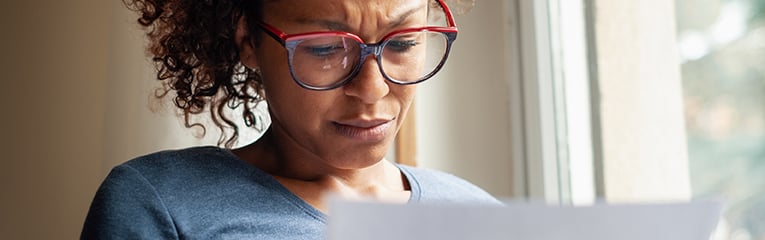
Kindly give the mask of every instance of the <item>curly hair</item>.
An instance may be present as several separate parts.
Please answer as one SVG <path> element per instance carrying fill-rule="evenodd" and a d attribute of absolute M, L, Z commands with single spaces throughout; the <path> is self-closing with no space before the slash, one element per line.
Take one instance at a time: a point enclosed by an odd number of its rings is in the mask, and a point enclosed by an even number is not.
<path fill-rule="evenodd" d="M 202 113 L 206 108 L 210 112 L 213 124 L 222 132 L 217 143 L 231 149 L 239 137 L 238 125 L 226 115 L 226 108 L 235 109 L 243 105 L 243 117 L 248 127 L 258 124 L 252 109 L 265 99 L 259 73 L 242 65 L 236 40 L 237 25 L 242 17 L 247 20 L 247 26 L 254 26 L 255 21 L 262 19 L 263 0 L 123 0 L 126 6 L 141 15 L 137 22 L 146 29 L 149 42 L 147 49 L 157 69 L 157 79 L 162 81 L 162 88 L 155 94 L 160 99 L 174 91 L 174 103 L 184 117 L 184 123 L 187 128 L 200 127 L 204 136 L 206 130 L 205 125 L 191 122 L 191 116 Z M 448 2 L 458 7 L 457 13 L 463 12 L 472 7 L 475 0 L 453 0 Z M 245 40 L 257 44 L 259 40 L 256 33 L 252 32 L 253 39 Z M 231 132 L 231 136 L 226 138 L 227 132 Z"/>
<path fill-rule="evenodd" d="M 150 40 L 146 50 L 151 55 L 157 69 L 157 79 L 162 81 L 162 87 L 156 94 L 158 98 L 163 98 L 171 92 L 175 93 L 174 104 L 182 113 L 186 127 L 201 127 L 203 136 L 206 131 L 204 124 L 190 122 L 190 116 L 201 113 L 207 108 L 210 112 L 213 123 L 222 131 L 217 145 L 225 144 L 228 149 L 235 144 L 239 133 L 237 124 L 225 115 L 226 107 L 234 109 L 244 104 L 243 116 L 248 127 L 256 123 L 252 110 L 263 98 L 260 75 L 256 72 L 241 65 L 238 48 L 236 44 L 236 27 L 240 18 L 259 19 L 261 15 L 262 1 L 244 0 L 122 0 L 128 8 L 140 14 L 138 23 L 147 29 L 147 36 Z M 227 129 L 232 133 L 230 137 L 226 138 Z"/>

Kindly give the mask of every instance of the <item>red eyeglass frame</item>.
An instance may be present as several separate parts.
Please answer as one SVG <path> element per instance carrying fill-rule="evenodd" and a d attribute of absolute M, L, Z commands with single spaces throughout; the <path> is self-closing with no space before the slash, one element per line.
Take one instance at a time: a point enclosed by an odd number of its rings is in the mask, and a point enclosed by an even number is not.
<path fill-rule="evenodd" d="M 458 30 L 452 13 L 446 4 L 441 0 L 436 0 L 443 10 L 446 17 L 447 27 L 431 26 L 403 29 L 391 32 L 387 34 L 381 39 L 379 43 L 371 44 L 367 44 L 357 35 L 342 31 L 321 31 L 292 34 L 288 34 L 277 28 L 260 20 L 256 22 L 261 29 L 288 50 L 289 54 L 288 63 L 293 80 L 302 87 L 308 89 L 321 91 L 334 89 L 344 85 L 351 81 L 358 74 L 364 63 L 364 59 L 370 55 L 374 55 L 379 59 L 381 58 L 382 48 L 390 37 L 399 34 L 410 32 L 421 32 L 425 31 L 442 33 L 446 36 L 447 42 L 446 49 L 441 61 L 434 70 L 417 80 L 409 82 L 393 79 L 384 72 L 381 61 L 378 61 L 378 67 L 383 76 L 389 81 L 402 85 L 417 84 L 430 78 L 438 72 L 442 68 L 448 57 L 453 41 L 456 40 Z M 347 37 L 356 40 L 360 45 L 362 49 L 360 56 L 360 62 L 350 74 L 340 81 L 328 86 L 313 86 L 300 81 L 294 72 L 292 64 L 294 52 L 297 45 L 304 39 L 317 37 L 318 36 L 338 36 Z"/>

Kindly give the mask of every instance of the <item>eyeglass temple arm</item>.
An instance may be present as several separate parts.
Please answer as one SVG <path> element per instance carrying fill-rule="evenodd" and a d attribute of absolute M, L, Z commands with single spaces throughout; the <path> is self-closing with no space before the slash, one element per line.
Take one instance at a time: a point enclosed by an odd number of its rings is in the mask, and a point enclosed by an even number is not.
<path fill-rule="evenodd" d="M 287 34 L 276 28 L 264 22 L 258 20 L 257 24 L 263 29 L 265 33 L 269 35 L 273 38 L 278 41 L 283 45 L 287 44 L 286 43 L 285 40 L 284 40 Z"/>

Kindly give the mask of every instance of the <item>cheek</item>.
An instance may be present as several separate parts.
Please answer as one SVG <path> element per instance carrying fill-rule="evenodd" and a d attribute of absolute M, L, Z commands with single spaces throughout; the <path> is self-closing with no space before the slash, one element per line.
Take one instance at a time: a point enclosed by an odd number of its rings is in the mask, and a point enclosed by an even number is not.
<path fill-rule="evenodd" d="M 396 84 L 391 82 L 390 85 L 392 93 L 401 96 L 401 98 L 413 98 L 416 92 L 417 87 L 421 84 Z"/>
<path fill-rule="evenodd" d="M 272 117 L 272 121 L 278 121 L 287 128 L 295 130 L 302 129 L 318 129 L 324 121 L 328 108 L 332 105 L 330 92 L 317 92 L 305 89 L 299 86 L 292 78 L 286 66 L 264 66 L 263 71 L 262 69 L 264 89 L 266 97 Z"/>
<path fill-rule="evenodd" d="M 258 50 L 258 56 L 262 78 L 263 87 L 265 92 L 266 98 L 270 106 L 277 108 L 282 105 L 294 105 L 299 102 L 300 88 L 292 79 L 289 68 L 287 57 L 287 52 L 281 46 L 272 41 L 265 41 Z"/>
<path fill-rule="evenodd" d="M 396 100 L 400 105 L 400 110 L 399 115 L 403 116 L 408 110 L 415 97 L 417 85 L 397 85 L 393 84 L 391 87 L 391 92 L 393 96 L 395 96 Z"/>
<path fill-rule="evenodd" d="M 282 46 L 277 43 L 272 44 L 264 42 L 258 56 L 261 59 L 268 59 L 268 61 L 261 61 L 261 70 L 265 95 L 272 117 L 272 121 L 278 121 L 287 128 L 296 131 L 303 131 L 297 129 L 302 129 L 306 131 L 313 131 L 321 128 L 334 106 L 338 105 L 335 100 L 338 99 L 338 91 L 314 91 L 302 88 L 294 81 L 290 72 L 287 57 L 287 52 Z"/>

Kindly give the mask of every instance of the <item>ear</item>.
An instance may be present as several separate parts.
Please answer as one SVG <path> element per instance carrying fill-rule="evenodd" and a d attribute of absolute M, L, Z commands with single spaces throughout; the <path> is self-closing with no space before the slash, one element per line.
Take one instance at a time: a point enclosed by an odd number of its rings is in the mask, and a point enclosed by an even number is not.
<path fill-rule="evenodd" d="M 251 69 L 255 69 L 259 67 L 255 51 L 254 42 L 252 37 L 249 32 L 249 30 L 245 16 L 241 16 L 237 22 L 235 37 L 235 41 L 237 46 L 239 50 L 240 61 L 247 67 Z"/>

